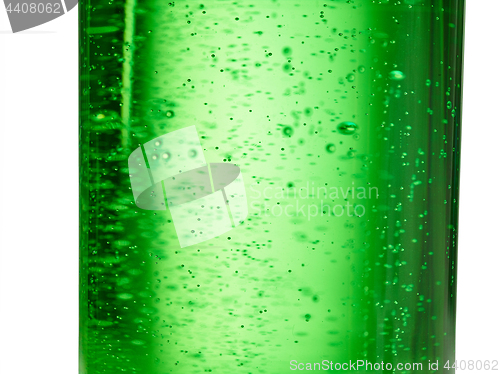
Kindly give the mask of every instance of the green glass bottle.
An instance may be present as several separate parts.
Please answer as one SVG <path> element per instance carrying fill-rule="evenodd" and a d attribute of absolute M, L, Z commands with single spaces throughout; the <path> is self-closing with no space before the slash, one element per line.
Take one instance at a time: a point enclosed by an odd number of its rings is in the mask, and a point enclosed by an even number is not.
<path fill-rule="evenodd" d="M 80 374 L 127 373 L 229 373 L 276 374 L 302 370 L 359 371 L 450 373 L 443 365 L 454 360 L 458 197 L 464 17 L 464 0 L 252 0 L 100 1 L 82 0 L 80 12 Z"/>

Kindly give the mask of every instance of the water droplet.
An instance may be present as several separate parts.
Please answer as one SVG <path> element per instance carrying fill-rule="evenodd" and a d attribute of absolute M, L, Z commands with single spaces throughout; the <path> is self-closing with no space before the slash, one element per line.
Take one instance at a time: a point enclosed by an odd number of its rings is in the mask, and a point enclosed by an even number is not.
<path fill-rule="evenodd" d="M 326 151 L 329 153 L 334 153 L 336 150 L 336 146 L 333 144 L 331 143 L 326 146 Z"/>
<path fill-rule="evenodd" d="M 343 122 L 338 125 L 337 129 L 339 132 L 340 133 L 344 135 L 353 135 L 356 131 L 358 127 L 355 123 L 351 122 Z"/>
<path fill-rule="evenodd" d="M 157 141 L 153 144 L 158 147 L 159 146 L 161 145 L 161 141 Z"/>
<path fill-rule="evenodd" d="M 171 156 L 170 153 L 166 152 L 164 154 L 163 152 L 162 158 L 166 160 L 169 160 Z"/>
<path fill-rule="evenodd" d="M 347 81 L 350 82 L 354 82 L 355 78 L 355 75 L 351 73 L 352 74 L 348 74 L 346 77 Z"/>
<path fill-rule="evenodd" d="M 405 80 L 406 76 L 403 72 L 396 70 L 389 72 L 389 79 L 397 81 Z"/>
<path fill-rule="evenodd" d="M 197 153 L 197 151 L 193 149 L 189 151 L 188 154 L 189 157 L 192 158 L 196 157 Z"/>
<path fill-rule="evenodd" d="M 359 65 L 358 70 L 360 73 L 364 73 L 366 70 L 367 69 L 363 66 L 360 66 Z"/>
<path fill-rule="evenodd" d="M 171 118 L 174 117 L 174 112 L 172 110 L 168 110 L 167 112 L 166 110 L 166 116 L 167 118 Z"/>
<path fill-rule="evenodd" d="M 158 159 L 158 155 L 154 154 L 153 153 L 152 158 L 153 160 L 157 160 Z"/>
<path fill-rule="evenodd" d="M 289 126 L 285 126 L 283 130 L 283 134 L 288 137 L 291 137 L 293 134 L 293 128 Z"/>
<path fill-rule="evenodd" d="M 292 51 L 290 47 L 284 47 L 282 52 L 283 52 L 284 55 L 289 55 L 293 52 Z"/>

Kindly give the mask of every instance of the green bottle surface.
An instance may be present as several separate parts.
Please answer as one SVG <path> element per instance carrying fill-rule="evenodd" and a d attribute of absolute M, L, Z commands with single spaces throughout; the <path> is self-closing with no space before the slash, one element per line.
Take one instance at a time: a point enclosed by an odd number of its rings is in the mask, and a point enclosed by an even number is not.
<path fill-rule="evenodd" d="M 387 373 L 452 373 L 442 365 L 455 359 L 455 330 L 458 196 L 464 17 L 464 0 L 252 0 L 101 1 L 83 0 L 80 7 L 80 373 L 192 374 L 203 373 L 279 374 L 310 369 L 350 372 L 345 363 L 364 362 L 357 371 L 380 372 L 368 365 L 384 363 Z M 196 190 L 186 173 L 205 162 L 207 185 Z M 201 205 L 200 193 L 207 199 L 217 195 L 222 204 Z M 137 185 L 150 179 L 152 187 L 140 196 Z M 157 165 L 170 173 L 164 180 L 157 175 Z M 135 184 L 137 172 L 147 176 Z M 218 182 L 219 170 L 229 173 Z M 428 366 L 439 361 L 439 369 Z"/>

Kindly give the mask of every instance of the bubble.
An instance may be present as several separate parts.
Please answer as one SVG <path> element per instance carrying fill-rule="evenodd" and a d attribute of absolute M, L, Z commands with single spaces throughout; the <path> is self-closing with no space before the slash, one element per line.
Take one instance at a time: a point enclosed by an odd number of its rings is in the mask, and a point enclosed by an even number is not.
<path fill-rule="evenodd" d="M 153 144 L 158 147 L 159 146 L 161 145 L 161 141 L 157 140 L 159 141 L 157 141 Z"/>
<path fill-rule="evenodd" d="M 109 321 L 101 320 L 94 320 L 100 328 L 101 327 L 108 327 L 113 325 L 113 322 Z"/>
<path fill-rule="evenodd" d="M 338 132 L 344 135 L 353 135 L 356 131 L 358 127 L 357 124 L 356 124 L 352 122 L 341 122 L 337 127 Z"/>
<path fill-rule="evenodd" d="M 198 152 L 194 149 L 193 149 L 189 151 L 188 154 L 189 157 L 192 158 L 196 157 L 197 153 Z"/>
<path fill-rule="evenodd" d="M 117 299 L 118 298 L 122 300 L 129 300 L 133 298 L 133 295 L 129 293 L 121 293 L 117 295 Z"/>
<path fill-rule="evenodd" d="M 118 121 L 121 119 L 120 118 L 117 112 L 112 111 L 108 110 L 104 110 L 90 117 L 94 122 L 103 122 L 114 121 Z"/>
<path fill-rule="evenodd" d="M 172 110 L 168 110 L 167 112 L 166 110 L 166 116 L 167 118 L 171 118 L 174 117 L 174 112 Z"/>
<path fill-rule="evenodd" d="M 335 144 L 329 143 L 331 144 L 327 144 L 326 149 L 327 152 L 330 153 L 334 153 L 336 151 L 336 147 Z"/>
<path fill-rule="evenodd" d="M 378 32 L 373 34 L 374 37 L 380 39 L 385 39 L 389 38 L 389 35 L 386 33 L 382 32 Z"/>
<path fill-rule="evenodd" d="M 355 78 L 355 75 L 351 73 L 352 74 L 348 74 L 346 77 L 347 81 L 350 82 L 354 82 Z"/>
<path fill-rule="evenodd" d="M 166 152 L 162 154 L 162 158 L 165 160 L 169 160 L 171 156 L 169 152 Z"/>
<path fill-rule="evenodd" d="M 396 70 L 389 72 L 389 79 L 397 81 L 405 80 L 406 76 L 403 72 Z"/>
<path fill-rule="evenodd" d="M 364 73 L 366 70 L 367 69 L 363 66 L 360 66 L 359 65 L 358 70 L 360 73 Z"/>
<path fill-rule="evenodd" d="M 293 134 L 293 128 L 289 126 L 285 126 L 283 130 L 283 134 L 288 137 L 291 137 Z"/>

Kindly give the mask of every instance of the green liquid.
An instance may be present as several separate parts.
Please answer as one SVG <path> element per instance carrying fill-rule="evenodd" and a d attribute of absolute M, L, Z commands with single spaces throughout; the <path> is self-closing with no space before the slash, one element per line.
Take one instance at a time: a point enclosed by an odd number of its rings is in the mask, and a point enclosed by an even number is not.
<path fill-rule="evenodd" d="M 450 373 L 442 366 L 454 357 L 459 151 L 460 130 L 463 20 L 463 0 L 355 1 L 148 1 L 80 2 L 80 77 L 81 227 L 80 374 L 119 373 L 288 373 L 293 359 L 298 363 L 366 361 L 373 363 L 422 363 L 424 373 Z M 181 249 L 170 212 L 138 209 L 132 194 L 127 159 L 136 148 L 160 136 L 195 124 L 207 162 L 238 164 L 246 186 L 249 213 L 245 222 L 221 236 Z M 437 372 L 428 368 L 429 361 L 441 363 Z"/>

